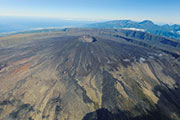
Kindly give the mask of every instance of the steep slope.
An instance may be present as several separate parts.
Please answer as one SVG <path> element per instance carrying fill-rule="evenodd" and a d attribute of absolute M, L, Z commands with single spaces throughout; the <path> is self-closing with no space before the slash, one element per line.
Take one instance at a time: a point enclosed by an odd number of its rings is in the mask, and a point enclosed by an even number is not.
<path fill-rule="evenodd" d="M 29 43 L 17 45 L 6 48 L 1 48 L 0 53 L 0 119 L 15 120 L 81 120 L 120 120 L 143 119 L 148 118 L 153 120 L 176 119 L 180 118 L 179 94 L 180 70 L 180 64 L 175 58 L 168 54 L 161 51 L 130 44 L 122 38 L 116 40 L 105 38 L 95 30 L 88 31 L 74 29 L 72 33 L 70 31 L 60 37 L 53 37 L 30 42 Z"/>
<path fill-rule="evenodd" d="M 176 48 L 180 48 L 180 41 L 172 39 L 171 39 L 164 37 L 151 34 L 146 32 L 133 30 L 129 30 L 119 29 L 121 30 L 116 30 L 118 34 L 119 33 L 124 36 L 134 39 L 140 40 L 146 42 L 154 44 L 161 45 L 161 44 Z"/>

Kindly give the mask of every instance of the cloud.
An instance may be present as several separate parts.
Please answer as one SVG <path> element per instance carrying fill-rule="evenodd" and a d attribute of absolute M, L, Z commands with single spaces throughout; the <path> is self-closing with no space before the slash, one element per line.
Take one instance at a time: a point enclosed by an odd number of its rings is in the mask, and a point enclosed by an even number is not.
<path fill-rule="evenodd" d="M 177 31 L 178 34 L 180 34 L 180 31 Z"/>
<path fill-rule="evenodd" d="M 143 29 L 131 28 L 123 28 L 121 29 L 127 30 L 131 30 L 144 32 L 147 31 Z"/>

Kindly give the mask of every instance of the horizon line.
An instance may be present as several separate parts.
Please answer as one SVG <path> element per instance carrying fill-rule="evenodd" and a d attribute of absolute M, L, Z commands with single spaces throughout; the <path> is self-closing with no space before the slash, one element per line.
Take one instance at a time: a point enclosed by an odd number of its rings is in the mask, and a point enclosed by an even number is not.
<path fill-rule="evenodd" d="M 170 23 L 160 21 L 156 21 L 149 19 L 136 20 L 127 18 L 128 19 L 124 18 L 125 19 L 119 18 L 114 18 L 110 19 L 104 18 L 100 19 L 96 18 L 92 19 L 84 18 L 76 18 L 60 17 L 44 16 L 31 16 L 15 15 L 0 15 L 0 17 L 15 17 L 19 18 L 17 17 L 32 18 L 36 18 L 34 17 L 39 18 L 51 19 L 58 20 L 72 21 L 87 22 L 93 22 L 91 23 L 96 22 L 96 23 L 99 22 L 104 22 L 113 21 L 124 20 L 128 20 L 136 22 L 142 22 L 148 20 L 158 25 L 180 25 L 180 23 L 174 23 L 168 22 Z"/>

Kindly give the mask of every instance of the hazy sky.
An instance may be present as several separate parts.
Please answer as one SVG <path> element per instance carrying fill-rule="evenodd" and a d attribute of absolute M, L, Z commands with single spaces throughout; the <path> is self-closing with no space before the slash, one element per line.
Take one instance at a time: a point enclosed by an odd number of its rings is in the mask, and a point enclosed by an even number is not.
<path fill-rule="evenodd" d="M 49 17 L 65 19 L 82 20 L 95 20 L 97 21 L 102 20 L 125 19 L 129 19 L 139 21 L 146 19 L 153 20 L 154 22 L 165 23 L 176 23 L 180 24 L 180 0 L 0 0 L 0 16 L 34 16 Z"/>

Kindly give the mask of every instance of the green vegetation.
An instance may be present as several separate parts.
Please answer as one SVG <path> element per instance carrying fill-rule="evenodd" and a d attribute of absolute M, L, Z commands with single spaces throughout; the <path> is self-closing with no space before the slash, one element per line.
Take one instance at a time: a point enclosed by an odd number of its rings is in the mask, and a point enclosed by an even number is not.
<path fill-rule="evenodd" d="M 180 63 L 180 57 L 176 59 L 179 61 Z"/>
<path fill-rule="evenodd" d="M 141 89 L 136 86 L 132 87 L 134 92 L 138 99 L 144 101 L 142 102 L 146 103 L 146 107 L 151 110 L 154 110 L 156 108 L 155 104 L 149 96 L 145 95 Z"/>

